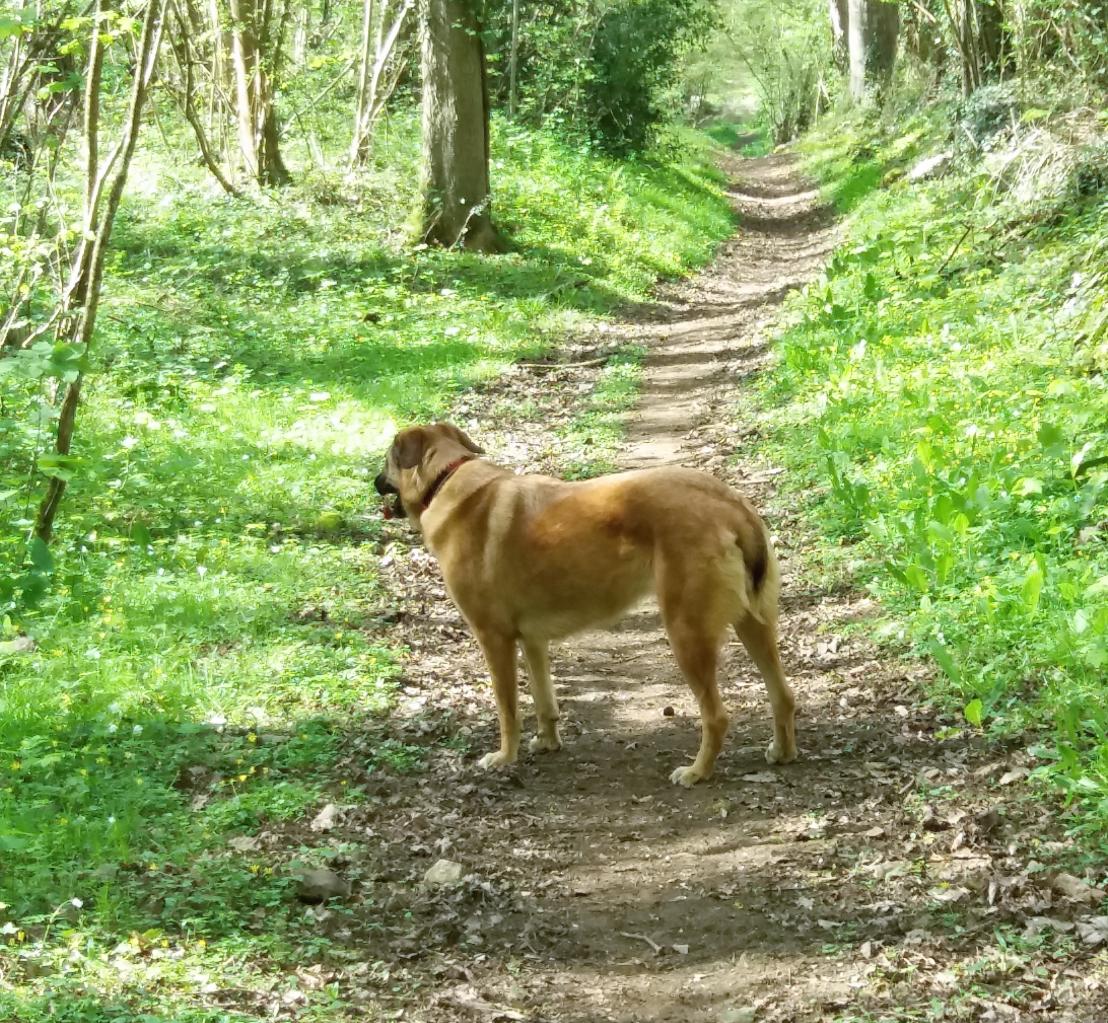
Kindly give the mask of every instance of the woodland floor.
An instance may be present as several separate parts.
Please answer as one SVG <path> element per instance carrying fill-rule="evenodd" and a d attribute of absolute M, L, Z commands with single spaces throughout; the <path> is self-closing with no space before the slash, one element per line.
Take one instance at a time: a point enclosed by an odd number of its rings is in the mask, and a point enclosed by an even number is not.
<path fill-rule="evenodd" d="M 382 561 L 391 607 L 380 633 L 410 646 L 399 707 L 389 722 L 349 741 L 352 773 L 381 734 L 432 748 L 418 773 L 370 776 L 368 803 L 345 809 L 328 835 L 332 865 L 355 884 L 342 906 L 315 910 L 320 929 L 363 961 L 354 966 L 304 965 L 323 982 L 334 981 L 372 1017 L 448 1023 L 465 1020 L 620 1021 L 1015 1020 L 1088 1021 L 1108 1019 L 1095 896 L 1057 875 L 1069 853 L 1049 810 L 1028 795 L 1021 744 L 999 748 L 950 725 L 924 704 L 924 667 L 873 647 L 865 638 L 874 605 L 858 592 L 821 592 L 804 581 L 804 525 L 775 495 L 776 467 L 744 458 L 760 428 L 744 397 L 744 381 L 767 367 L 766 330 L 786 292 L 816 275 L 835 242 L 835 224 L 787 155 L 732 161 L 732 192 L 742 226 L 696 279 L 663 289 L 653 304 L 630 311 L 627 321 L 559 352 L 566 365 L 519 367 L 491 385 L 463 396 L 454 419 L 475 424 L 495 459 L 526 471 L 561 471 L 552 431 L 575 415 L 599 372 L 593 357 L 631 342 L 647 348 L 641 399 L 630 416 L 620 462 L 625 468 L 672 462 L 706 467 L 751 495 L 767 513 L 785 570 L 781 648 L 799 703 L 800 761 L 770 769 L 762 758 L 771 727 L 763 687 L 741 649 L 732 649 L 720 681 L 734 721 L 715 779 L 690 791 L 669 784 L 669 773 L 694 753 L 699 732 L 695 704 L 677 673 L 653 608 L 634 613 L 614 631 L 586 635 L 554 649 L 554 670 L 567 745 L 558 755 L 524 755 L 512 773 L 484 774 L 475 758 L 495 745 L 495 713 L 477 648 L 445 594 L 432 559 L 401 527 Z M 423 874 L 440 857 L 461 863 L 465 877 L 457 885 L 424 886 Z M 308 838 L 306 831 L 263 836 L 274 848 Z"/>

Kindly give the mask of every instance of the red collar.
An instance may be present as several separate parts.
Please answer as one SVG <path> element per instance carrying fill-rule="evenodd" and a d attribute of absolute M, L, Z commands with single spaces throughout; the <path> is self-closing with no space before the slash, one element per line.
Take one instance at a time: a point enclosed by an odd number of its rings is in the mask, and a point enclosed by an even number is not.
<path fill-rule="evenodd" d="M 420 502 L 420 514 L 424 513 L 429 507 L 433 499 L 453 474 L 463 465 L 473 459 L 474 455 L 467 455 L 448 464 L 436 477 Z"/>

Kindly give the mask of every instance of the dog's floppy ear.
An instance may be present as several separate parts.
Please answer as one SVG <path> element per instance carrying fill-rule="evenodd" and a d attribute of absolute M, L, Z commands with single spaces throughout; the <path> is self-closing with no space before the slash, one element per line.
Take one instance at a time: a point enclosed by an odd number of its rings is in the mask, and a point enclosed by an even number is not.
<path fill-rule="evenodd" d="M 485 450 L 477 444 L 462 430 L 450 423 L 438 423 L 436 427 L 449 435 L 468 450 L 476 454 L 485 454 Z"/>
<path fill-rule="evenodd" d="M 420 427 L 414 427 L 403 431 L 397 435 L 393 443 L 393 452 L 397 466 L 401 469 L 412 469 L 422 461 L 427 443 L 426 431 Z"/>

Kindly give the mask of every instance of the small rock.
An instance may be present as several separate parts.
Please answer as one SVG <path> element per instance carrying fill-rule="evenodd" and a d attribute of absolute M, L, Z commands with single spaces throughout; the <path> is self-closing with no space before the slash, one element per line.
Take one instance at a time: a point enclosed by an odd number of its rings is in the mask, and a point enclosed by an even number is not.
<path fill-rule="evenodd" d="M 667 717 L 671 717 L 675 716 L 675 710 L 673 706 L 667 705 L 663 710 L 663 716 Z"/>
<path fill-rule="evenodd" d="M 244 853 L 256 851 L 259 848 L 260 840 L 258 836 L 244 836 L 234 836 L 228 840 L 228 846 L 237 852 Z"/>
<path fill-rule="evenodd" d="M 319 903 L 335 897 L 348 897 L 352 891 L 350 882 L 328 868 L 303 868 L 298 875 L 298 898 L 305 903 Z"/>
<path fill-rule="evenodd" d="M 463 868 L 460 863 L 446 859 L 440 859 L 429 868 L 423 877 L 423 883 L 428 885 L 441 886 L 456 884 L 462 877 Z"/>
<path fill-rule="evenodd" d="M 671 948 L 680 955 L 689 955 L 690 946 L 687 944 L 673 944 Z"/>
<path fill-rule="evenodd" d="M 908 173 L 907 180 L 911 182 L 919 181 L 938 176 L 946 169 L 953 157 L 953 151 L 944 151 L 917 162 Z"/>
<path fill-rule="evenodd" d="M 339 811 L 337 805 L 333 803 L 327 803 L 312 821 L 309 828 L 314 832 L 319 832 L 331 830 L 335 825 L 337 816 Z"/>

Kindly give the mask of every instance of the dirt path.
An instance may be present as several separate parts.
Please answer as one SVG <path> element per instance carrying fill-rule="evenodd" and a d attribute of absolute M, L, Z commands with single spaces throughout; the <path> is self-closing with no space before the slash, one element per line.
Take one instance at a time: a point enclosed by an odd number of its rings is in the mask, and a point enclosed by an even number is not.
<path fill-rule="evenodd" d="M 696 749 L 696 706 L 677 674 L 653 609 L 638 611 L 614 631 L 587 635 L 555 649 L 554 672 L 564 717 L 564 751 L 523 761 L 513 774 L 488 776 L 475 769 L 474 758 L 494 745 L 494 716 L 479 657 L 421 549 L 397 549 L 389 578 L 404 598 L 399 627 L 414 649 L 395 737 L 414 744 L 436 736 L 446 744 L 424 775 L 383 777 L 373 783 L 374 803 L 350 815 L 347 832 L 373 851 L 351 865 L 366 894 L 350 933 L 380 959 L 366 1001 L 408 1020 L 656 1021 L 662 1023 L 892 1019 L 1101 1019 L 1102 990 L 1077 950 L 1041 941 L 1037 951 L 997 942 L 998 927 L 1025 933 L 1030 919 L 1092 912 L 1055 895 L 1033 864 L 1045 858 L 1042 829 L 1006 782 L 1024 773 L 1024 754 L 985 749 L 957 728 L 945 740 L 905 662 L 874 651 L 858 627 L 874 610 L 858 595 L 814 592 L 803 580 L 794 550 L 804 539 L 772 491 L 775 468 L 740 460 L 759 424 L 742 419 L 743 379 L 765 363 L 762 331 L 788 290 L 814 277 L 833 243 L 833 224 L 785 156 L 735 162 L 733 194 L 743 225 L 708 271 L 671 290 L 619 334 L 648 346 L 642 401 L 631 417 L 623 465 L 704 465 L 754 496 L 777 534 L 784 570 L 783 657 L 799 698 L 802 760 L 787 768 L 767 768 L 762 754 L 771 730 L 763 688 L 741 650 L 732 649 L 721 682 L 734 722 L 715 780 L 687 792 L 668 783 L 669 773 Z M 558 404 L 549 373 L 538 380 L 509 379 L 499 400 L 542 405 L 535 427 L 501 435 L 495 452 L 525 466 L 548 464 L 543 439 Z M 458 886 L 423 887 L 422 873 L 439 857 L 462 863 L 466 877 Z M 488 413 L 489 395 L 474 399 L 473 413 Z M 578 379 L 566 373 L 560 389 L 573 391 Z"/>

